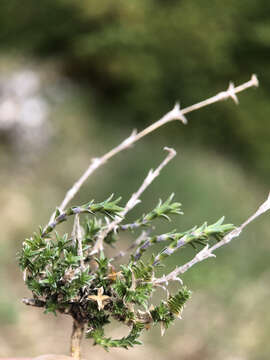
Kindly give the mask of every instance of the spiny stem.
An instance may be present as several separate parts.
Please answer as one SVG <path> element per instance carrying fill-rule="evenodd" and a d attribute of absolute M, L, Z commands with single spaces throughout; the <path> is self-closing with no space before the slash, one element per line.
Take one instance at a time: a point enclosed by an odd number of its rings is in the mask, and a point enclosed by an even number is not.
<path fill-rule="evenodd" d="M 103 250 L 103 241 L 106 236 L 117 227 L 120 222 L 124 219 L 127 213 L 131 210 L 139 203 L 140 203 L 140 199 L 139 199 L 141 195 L 160 173 L 163 168 L 176 156 L 176 151 L 171 148 L 165 147 L 164 150 L 168 151 L 168 155 L 166 157 L 155 170 L 151 169 L 140 187 L 137 192 L 132 194 L 131 198 L 130 198 L 125 206 L 123 211 L 118 215 L 120 216 L 107 225 L 105 229 L 101 231 L 98 237 L 92 252 L 90 253 L 93 254 Z"/>
<path fill-rule="evenodd" d="M 105 214 L 109 216 L 116 215 L 120 214 L 124 209 L 116 204 L 121 200 L 121 198 L 111 201 L 113 195 L 112 195 L 102 203 L 94 203 L 92 200 L 88 203 L 81 206 L 71 207 L 62 213 L 58 208 L 58 213 L 55 213 L 55 217 L 49 222 L 42 231 L 41 236 L 44 237 L 50 233 L 59 224 L 67 220 L 68 216 L 78 215 L 83 213 L 90 214 L 101 213 Z"/>
<path fill-rule="evenodd" d="M 114 156 L 123 150 L 127 149 L 133 144 L 142 138 L 165 124 L 174 120 L 180 120 L 186 125 L 187 121 L 184 115 L 191 112 L 220 101 L 226 100 L 231 97 L 235 103 L 239 103 L 236 94 L 251 87 L 258 87 L 259 83 L 257 77 L 253 74 L 250 80 L 236 87 L 231 83 L 226 91 L 223 91 L 212 97 L 188 107 L 181 109 L 178 103 L 174 106 L 174 108 L 157 121 L 138 133 L 135 129 L 130 136 L 117 146 L 101 157 L 92 159 L 91 163 L 84 173 L 82 175 L 67 192 L 59 208 L 60 211 L 63 211 L 67 205 L 74 197 L 78 192 L 84 183 L 92 174 L 96 170 Z M 52 222 L 55 216 L 55 213 L 53 213 L 49 222 Z"/>
<path fill-rule="evenodd" d="M 120 259 L 120 258 L 125 256 L 131 251 L 138 246 L 139 246 L 145 242 L 149 236 L 149 228 L 148 231 L 142 231 L 142 232 L 138 238 L 125 250 L 124 251 L 120 251 L 114 258 L 111 259 L 114 261 Z"/>
<path fill-rule="evenodd" d="M 184 273 L 190 269 L 194 265 L 210 257 L 216 257 L 213 251 L 229 243 L 233 239 L 237 237 L 241 234 L 245 227 L 249 225 L 253 221 L 264 213 L 270 210 L 270 192 L 268 197 L 264 203 L 260 205 L 256 212 L 253 214 L 244 222 L 238 227 L 233 230 L 226 235 L 225 235 L 223 239 L 211 247 L 210 248 L 208 243 L 200 252 L 195 255 L 195 257 L 188 262 L 181 266 L 177 268 L 166 276 L 164 275 L 160 278 L 154 279 L 154 284 L 157 285 L 163 283 L 167 283 L 172 280 L 173 281 L 179 281 L 179 275 Z"/>
<path fill-rule="evenodd" d="M 80 258 L 80 263 L 82 271 L 84 268 L 83 252 L 82 243 L 82 233 L 79 218 L 79 214 L 75 214 L 73 229 L 72 234 L 72 239 L 75 247 L 77 244 L 77 248 L 78 255 Z"/>

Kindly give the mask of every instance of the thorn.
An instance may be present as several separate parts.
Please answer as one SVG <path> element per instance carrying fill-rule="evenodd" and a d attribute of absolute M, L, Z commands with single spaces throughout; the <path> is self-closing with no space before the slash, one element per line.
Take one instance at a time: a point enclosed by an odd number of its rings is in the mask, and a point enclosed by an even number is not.
<path fill-rule="evenodd" d="M 228 96 L 232 98 L 232 99 L 235 103 L 236 104 L 238 105 L 239 103 L 239 101 L 235 93 L 235 89 L 234 84 L 233 82 L 230 82 L 227 91 Z"/>
<path fill-rule="evenodd" d="M 216 255 L 211 252 L 211 249 L 209 249 L 209 244 L 207 244 L 198 254 L 197 252 L 196 258 L 200 261 L 201 261 L 209 257 L 216 257 Z"/>
<path fill-rule="evenodd" d="M 226 235 L 223 240 L 225 244 L 226 243 L 229 243 L 233 238 L 237 237 L 241 234 L 242 230 L 241 226 L 240 226 L 236 228 Z"/>
<path fill-rule="evenodd" d="M 122 145 L 128 147 L 132 145 L 135 137 L 136 137 L 137 133 L 137 129 L 133 129 L 131 135 L 126 139 L 122 142 Z"/>
<path fill-rule="evenodd" d="M 175 107 L 174 105 L 173 111 L 177 113 L 176 118 L 176 119 L 180 119 L 178 120 L 182 121 L 183 124 L 187 124 L 188 123 L 187 119 L 184 115 L 180 109 L 180 103 L 178 102 L 176 102 Z"/>
<path fill-rule="evenodd" d="M 180 109 L 180 103 L 178 102 L 176 102 L 174 107 L 173 110 L 175 111 L 179 111 Z"/>
<path fill-rule="evenodd" d="M 182 286 L 183 284 L 183 283 L 182 279 L 177 276 L 175 276 L 173 280 L 176 281 L 178 281 Z"/>
<path fill-rule="evenodd" d="M 136 194 L 133 194 L 129 200 L 126 205 L 126 208 L 132 208 L 139 204 L 140 202 L 141 204 L 141 200 L 140 199 L 136 199 Z"/>

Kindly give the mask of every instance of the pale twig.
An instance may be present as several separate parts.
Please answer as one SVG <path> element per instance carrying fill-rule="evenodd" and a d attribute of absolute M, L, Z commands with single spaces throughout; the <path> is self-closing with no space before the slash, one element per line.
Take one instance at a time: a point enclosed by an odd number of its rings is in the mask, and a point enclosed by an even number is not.
<path fill-rule="evenodd" d="M 167 283 L 171 280 L 175 281 L 175 280 L 179 281 L 178 276 L 184 273 L 196 264 L 210 257 L 215 257 L 215 254 L 212 252 L 228 243 L 233 239 L 239 236 L 245 227 L 253 221 L 258 217 L 270 209 L 270 192 L 267 199 L 260 207 L 259 207 L 257 211 L 238 227 L 229 233 L 220 241 L 211 247 L 210 248 L 208 243 L 199 253 L 197 253 L 195 257 L 185 264 L 177 268 L 173 271 L 167 275 L 160 278 L 155 279 L 154 282 L 157 285 L 161 283 Z"/>
<path fill-rule="evenodd" d="M 73 244 L 75 247 L 77 244 L 78 250 L 78 255 L 80 258 L 80 264 L 82 269 L 84 269 L 83 251 L 82 246 L 82 233 L 79 218 L 79 214 L 76 214 L 74 220 L 73 230 L 71 235 Z"/>
<path fill-rule="evenodd" d="M 151 169 L 140 187 L 136 193 L 132 194 L 131 198 L 128 201 L 123 210 L 116 219 L 107 225 L 100 233 L 97 238 L 97 240 L 91 254 L 94 254 L 98 252 L 103 250 L 103 240 L 110 232 L 115 230 L 120 223 L 125 217 L 127 213 L 131 210 L 139 203 L 140 203 L 140 199 L 139 199 L 141 195 L 146 189 L 154 180 L 157 176 L 158 177 L 161 171 L 176 155 L 176 151 L 171 148 L 166 147 L 163 149 L 169 152 L 165 159 L 161 163 L 155 170 Z"/>
<path fill-rule="evenodd" d="M 211 247 L 210 250 L 213 251 L 222 246 L 230 242 L 233 238 L 238 237 L 243 230 L 247 225 L 253 221 L 258 217 L 269 210 L 270 208 L 270 192 L 267 199 L 258 209 L 258 210 L 243 223 L 237 228 L 232 231 L 223 238 L 222 240 Z"/>
<path fill-rule="evenodd" d="M 125 207 L 123 212 L 121 213 L 121 217 L 123 217 L 141 201 L 139 199 L 142 194 L 147 188 L 154 180 L 155 178 L 159 176 L 162 169 L 176 156 L 176 152 L 173 148 L 165 147 L 164 146 L 164 150 L 168 151 L 168 155 L 166 157 L 155 170 L 151 169 L 140 187 L 137 192 L 133 194 L 127 203 Z"/>
<path fill-rule="evenodd" d="M 124 251 L 120 251 L 118 255 L 115 256 L 112 260 L 114 261 L 119 259 L 127 255 L 127 253 L 131 251 L 136 247 L 138 246 L 146 240 L 147 240 L 148 237 L 150 232 L 149 233 L 149 229 L 145 230 L 147 231 L 143 230 L 138 238 Z"/>
<path fill-rule="evenodd" d="M 134 130 L 130 136 L 117 146 L 101 157 L 99 158 L 94 158 L 89 166 L 82 175 L 67 192 L 61 204 L 58 208 L 60 212 L 64 210 L 67 205 L 79 191 L 81 187 L 94 171 L 107 162 L 107 161 L 120 152 L 128 148 L 133 144 L 148 134 L 169 122 L 175 120 L 179 120 L 184 124 L 188 123 L 184 115 L 186 114 L 217 102 L 231 98 L 238 104 L 238 100 L 236 94 L 245 90 L 251 87 L 257 87 L 259 83 L 256 75 L 252 75 L 250 80 L 236 87 L 231 83 L 226 91 L 223 91 L 212 97 L 191 106 L 181 109 L 179 103 L 175 104 L 174 108 L 157 121 L 138 133 Z M 55 217 L 55 213 L 53 213 L 50 220 L 51 223 Z"/>

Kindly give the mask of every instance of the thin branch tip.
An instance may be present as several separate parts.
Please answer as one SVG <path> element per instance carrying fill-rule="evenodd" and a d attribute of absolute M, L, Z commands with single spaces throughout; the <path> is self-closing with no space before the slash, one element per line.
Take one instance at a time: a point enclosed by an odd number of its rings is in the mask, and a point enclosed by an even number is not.
<path fill-rule="evenodd" d="M 261 209 L 262 212 L 265 212 L 269 210 L 270 208 L 270 193 L 269 193 L 267 198 L 265 202 L 261 205 L 259 209 Z"/>
<path fill-rule="evenodd" d="M 242 84 L 236 87 L 231 82 L 227 91 L 224 91 L 207 99 L 182 109 L 180 107 L 180 102 L 176 102 L 172 110 L 171 110 L 161 118 L 138 133 L 136 129 L 133 130 L 130 136 L 123 141 L 117 146 L 99 158 L 94 158 L 86 170 L 67 192 L 62 202 L 58 208 L 62 212 L 67 205 L 79 191 L 81 187 L 85 182 L 93 173 L 95 171 L 118 153 L 128 148 L 142 138 L 152 132 L 164 125 L 174 120 L 179 120 L 184 124 L 189 123 L 184 115 L 204 107 L 220 101 L 225 100 L 231 97 L 235 103 L 239 103 L 236 94 L 245 90 L 253 86 L 258 87 L 259 83 L 257 76 L 253 74 L 248 82 Z M 49 223 L 54 219 L 55 211 L 51 217 Z"/>
<path fill-rule="evenodd" d="M 256 74 L 252 74 L 251 79 L 252 83 L 253 81 L 253 86 L 258 87 L 259 86 L 259 82 L 258 78 Z"/>
<path fill-rule="evenodd" d="M 174 157 L 174 155 L 175 157 L 177 153 L 175 149 L 174 148 L 170 148 L 166 146 L 163 148 L 165 151 L 168 151 L 170 155 Z"/>

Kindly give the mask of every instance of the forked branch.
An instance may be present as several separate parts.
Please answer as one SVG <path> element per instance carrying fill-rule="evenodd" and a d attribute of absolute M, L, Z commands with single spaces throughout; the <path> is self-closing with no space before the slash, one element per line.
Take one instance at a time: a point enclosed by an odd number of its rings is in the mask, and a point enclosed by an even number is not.
<path fill-rule="evenodd" d="M 237 94 L 251 87 L 258 87 L 259 83 L 257 77 L 253 74 L 250 80 L 234 88 L 234 83 L 230 83 L 228 89 L 219 93 L 216 95 L 205 100 L 180 110 L 180 104 L 177 102 L 174 108 L 157 121 L 138 133 L 135 129 L 130 136 L 117 146 L 101 157 L 92 159 L 91 163 L 84 173 L 82 175 L 67 192 L 61 204 L 58 208 L 61 212 L 65 209 L 68 203 L 72 200 L 86 180 L 93 174 L 93 172 L 106 163 L 107 161 L 120 152 L 128 148 L 133 144 L 148 134 L 169 122 L 175 120 L 179 120 L 184 124 L 188 123 L 184 115 L 204 107 L 220 101 L 226 100 L 230 98 L 236 103 L 238 103 Z M 51 217 L 50 222 L 54 219 L 55 213 L 53 213 Z"/>

